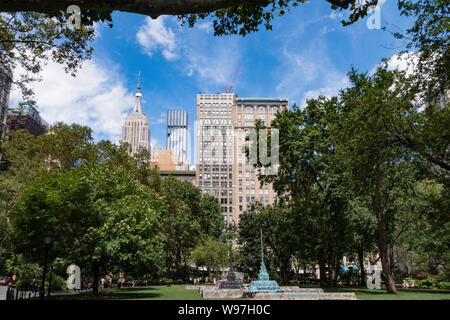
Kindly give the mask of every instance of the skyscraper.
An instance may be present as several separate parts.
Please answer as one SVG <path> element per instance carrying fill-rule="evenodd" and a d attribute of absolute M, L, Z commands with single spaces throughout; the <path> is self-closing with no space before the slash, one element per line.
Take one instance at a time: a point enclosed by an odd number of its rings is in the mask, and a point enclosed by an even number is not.
<path fill-rule="evenodd" d="M 239 215 L 246 210 L 252 202 L 258 201 L 265 205 L 272 204 L 276 198 L 271 184 L 260 186 L 257 176 L 258 172 L 247 159 L 244 150 L 246 134 L 255 127 L 255 120 L 260 119 L 269 127 L 276 113 L 288 107 L 288 99 L 266 98 L 238 98 L 232 93 L 224 93 L 220 94 L 197 94 L 196 154 L 197 164 L 197 172 L 196 183 L 203 191 L 218 198 L 224 218 L 227 222 L 233 221 L 238 222 Z"/>
<path fill-rule="evenodd" d="M 124 125 L 122 129 L 122 143 L 127 142 L 131 146 L 131 150 L 130 154 L 135 154 L 140 147 L 144 148 L 151 152 L 150 141 L 150 135 L 149 122 L 147 117 L 142 110 L 142 94 L 140 88 L 140 83 L 141 77 L 139 71 L 139 77 L 136 95 L 136 100 L 133 112 L 126 117 Z"/>
<path fill-rule="evenodd" d="M 201 188 L 203 192 L 214 196 L 218 199 L 221 206 L 222 213 L 226 221 L 233 220 L 233 216 L 236 212 L 236 208 L 233 204 L 233 198 L 235 191 L 233 183 L 233 127 L 232 123 L 233 107 L 235 103 L 235 95 L 230 93 L 224 93 L 220 94 L 197 94 L 197 121 L 195 130 L 196 146 L 197 171 L 196 184 Z"/>
<path fill-rule="evenodd" d="M 12 81 L 12 77 L 11 73 L 4 65 L 0 63 L 0 139 L 2 139 L 5 133 L 6 129 L 6 122 L 8 106 L 9 97 L 10 89 Z"/>
<path fill-rule="evenodd" d="M 275 117 L 276 113 L 288 108 L 288 98 L 236 98 L 234 110 L 233 123 L 236 138 L 234 147 L 235 161 L 234 183 L 236 186 L 236 190 L 234 198 L 234 202 L 236 205 L 237 216 L 249 208 L 251 203 L 258 201 L 265 205 L 273 204 L 276 196 L 273 190 L 272 184 L 265 184 L 261 186 L 258 177 L 258 170 L 253 167 L 249 162 L 244 151 L 245 141 L 245 137 L 248 132 L 255 127 L 255 121 L 259 118 L 267 127 L 271 128 L 271 122 Z"/>
<path fill-rule="evenodd" d="M 167 118 L 167 134 L 166 149 L 170 150 L 172 153 L 178 157 L 178 162 L 182 162 L 188 159 L 188 115 L 186 110 L 169 110 Z"/>

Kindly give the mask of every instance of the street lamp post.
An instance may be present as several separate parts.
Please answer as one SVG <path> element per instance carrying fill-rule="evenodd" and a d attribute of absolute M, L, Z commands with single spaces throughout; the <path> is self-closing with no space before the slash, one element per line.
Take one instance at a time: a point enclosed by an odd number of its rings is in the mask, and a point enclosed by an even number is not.
<path fill-rule="evenodd" d="M 53 270 L 53 266 L 50 266 L 50 270 L 49 283 L 47 296 L 50 296 L 51 294 L 52 278 Z"/>
<path fill-rule="evenodd" d="M 45 278 L 47 270 L 47 264 L 49 247 L 51 243 L 53 235 L 50 231 L 47 231 L 44 236 L 45 253 L 44 262 L 43 274 L 41 287 L 40 290 L 40 300 L 43 300 L 45 295 Z"/>

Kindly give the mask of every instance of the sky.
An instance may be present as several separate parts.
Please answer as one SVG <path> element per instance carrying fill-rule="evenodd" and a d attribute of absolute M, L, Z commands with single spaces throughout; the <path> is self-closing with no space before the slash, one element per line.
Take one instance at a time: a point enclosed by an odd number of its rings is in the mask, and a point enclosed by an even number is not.
<path fill-rule="evenodd" d="M 192 129 L 196 118 L 196 93 L 221 93 L 230 86 L 237 67 L 241 64 L 232 91 L 243 97 L 288 98 L 291 107 L 294 103 L 303 107 L 307 99 L 320 95 L 333 96 L 342 88 L 350 86 L 346 75 L 352 67 L 365 72 L 372 72 L 383 58 L 395 57 L 404 47 L 402 40 L 395 39 L 390 32 L 403 31 L 412 23 L 406 18 L 400 16 L 395 0 L 380 0 L 377 10 L 364 19 L 344 28 L 340 22 L 349 13 L 336 11 L 324 0 L 312 0 L 295 8 L 283 16 L 273 19 L 273 29 L 268 31 L 262 26 L 260 31 L 242 37 L 237 35 L 214 37 L 211 20 L 200 21 L 192 28 L 181 26 L 174 16 L 162 16 L 155 20 L 143 15 L 117 12 L 113 14 L 113 28 L 97 23 L 93 57 L 85 62 L 75 78 L 65 73 L 60 65 L 49 63 L 42 72 L 43 81 L 33 85 L 36 95 L 37 104 L 42 117 L 51 124 L 57 121 L 87 125 L 93 129 L 95 140 L 108 139 L 115 143 L 119 142 L 125 117 L 133 108 L 139 71 L 141 71 L 141 89 L 143 96 L 143 111 L 149 118 L 152 146 L 166 147 L 166 129 L 167 111 L 171 109 L 188 110 L 189 125 Z M 19 91 L 13 89 L 9 105 L 13 105 L 21 100 Z M 375 13 L 379 12 L 381 30 L 373 27 Z M 195 149 L 191 148 L 191 164 Z"/>

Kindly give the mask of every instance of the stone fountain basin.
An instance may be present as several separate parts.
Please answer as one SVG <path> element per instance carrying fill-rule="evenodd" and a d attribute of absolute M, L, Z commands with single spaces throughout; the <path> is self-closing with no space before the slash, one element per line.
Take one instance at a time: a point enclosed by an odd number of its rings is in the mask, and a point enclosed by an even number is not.
<path fill-rule="evenodd" d="M 254 300 L 357 300 L 355 293 L 326 293 L 320 288 L 302 288 L 292 286 L 288 287 L 281 287 L 282 292 L 272 293 L 257 293 L 250 296 Z M 208 299 L 236 299 L 243 298 L 247 290 L 237 289 L 220 289 L 214 286 L 198 286 L 198 289 L 203 298 Z"/>

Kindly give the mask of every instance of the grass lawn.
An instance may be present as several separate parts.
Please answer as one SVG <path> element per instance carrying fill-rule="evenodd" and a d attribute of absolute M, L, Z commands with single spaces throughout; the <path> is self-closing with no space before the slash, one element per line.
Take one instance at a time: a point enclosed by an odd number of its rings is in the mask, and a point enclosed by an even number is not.
<path fill-rule="evenodd" d="M 396 295 L 392 294 L 388 294 L 385 289 L 379 290 L 374 290 L 355 288 L 334 288 L 330 289 L 325 289 L 325 292 L 354 292 L 359 300 L 450 300 L 450 290 L 426 289 L 409 289 L 397 288 L 398 292 Z"/>
<path fill-rule="evenodd" d="M 51 299 L 60 300 L 60 299 L 69 300 L 75 299 L 77 300 L 94 299 L 98 300 L 109 299 L 132 300 L 201 300 L 203 299 L 196 290 L 186 290 L 184 285 L 173 285 L 169 287 L 165 286 L 154 286 L 135 288 L 127 288 L 107 290 L 101 292 L 99 296 L 95 297 L 90 292 L 74 293 L 63 295 L 52 296 Z M 387 294 L 385 290 L 375 290 L 352 288 L 335 288 L 324 290 L 327 292 L 354 292 L 359 300 L 446 300 L 450 300 L 450 290 L 418 289 L 399 289 L 397 295 Z"/>
<path fill-rule="evenodd" d="M 100 300 L 109 299 L 132 300 L 201 300 L 203 299 L 198 291 L 194 290 L 186 290 L 184 285 L 173 285 L 171 286 L 153 286 L 134 288 L 128 288 L 105 290 L 101 292 L 99 296 L 93 296 L 91 292 L 73 293 L 61 295 L 55 295 L 50 298 L 53 300 L 70 300 L 74 299 L 79 300 L 91 299 Z"/>

